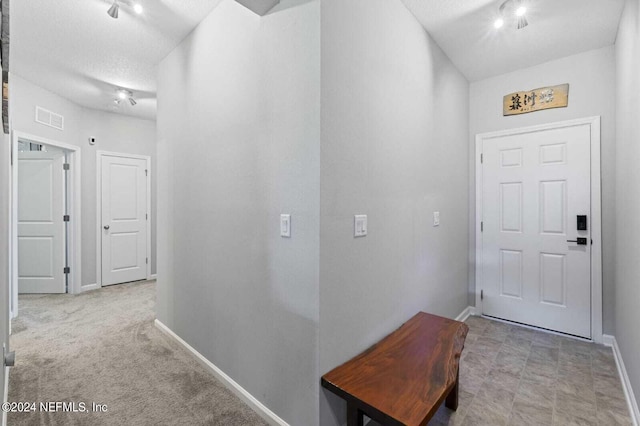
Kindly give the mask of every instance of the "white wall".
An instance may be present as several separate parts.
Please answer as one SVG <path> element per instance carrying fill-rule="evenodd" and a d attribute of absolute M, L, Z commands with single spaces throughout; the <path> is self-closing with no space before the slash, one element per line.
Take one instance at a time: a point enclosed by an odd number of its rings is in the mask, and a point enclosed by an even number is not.
<path fill-rule="evenodd" d="M 38 86 L 12 73 L 10 81 L 10 105 L 13 130 L 81 147 L 82 166 L 82 284 L 87 285 L 96 283 L 96 206 L 96 151 L 100 150 L 145 155 L 150 155 L 152 159 L 151 179 L 152 183 L 152 208 L 151 212 L 152 228 L 152 255 L 151 259 L 152 273 L 156 272 L 156 257 L 155 253 L 156 183 L 155 163 L 156 145 L 156 129 L 155 122 L 82 107 L 60 96 Z M 65 119 L 65 128 L 61 131 L 35 122 L 35 105 L 37 105 L 63 115 Z M 94 146 L 89 145 L 88 139 L 91 135 L 98 140 Z"/>
<path fill-rule="evenodd" d="M 617 189 L 616 208 L 618 226 L 616 242 L 616 328 L 615 333 L 638 404 L 640 404 L 640 310 L 638 306 L 640 299 L 640 107 L 637 100 L 640 95 L 640 8 L 638 0 L 627 0 L 620 25 L 616 46 L 617 69 L 616 106 L 617 113 L 616 178 Z"/>
<path fill-rule="evenodd" d="M 468 116 L 468 83 L 407 9 L 400 0 L 322 0 L 322 116 L 320 278 L 320 375 L 324 374 L 370 346 L 421 310 L 454 318 L 467 306 Z M 337 425 L 345 422 L 345 403 L 324 389 L 321 394 L 320 419 L 321 425 Z M 353 214 L 368 214 L 368 237 L 353 238 Z M 432 227 L 434 210 L 441 213 L 441 227 Z"/>
<path fill-rule="evenodd" d="M 470 114 L 470 152 L 475 153 L 475 134 L 593 116 L 601 116 L 601 132 L 603 261 L 603 307 L 604 333 L 613 334 L 615 327 L 615 278 L 614 263 L 616 226 L 615 195 L 615 171 L 616 167 L 615 138 L 615 49 L 611 46 L 594 50 L 480 81 L 471 83 L 469 104 Z M 503 96 L 509 93 L 564 83 L 570 83 L 569 104 L 567 108 L 553 109 L 515 116 L 504 117 L 502 113 Z M 470 172 L 469 253 L 471 267 L 469 273 L 469 303 L 475 305 L 475 157 L 471 155 L 469 165 Z"/>
<path fill-rule="evenodd" d="M 318 318 L 319 185 L 319 100 L 320 64 L 319 1 L 284 0 L 262 19 L 234 1 L 224 0 L 158 67 L 158 150 L 160 174 L 158 184 L 158 255 L 159 259 L 157 317 L 290 425 L 317 425 L 319 381 L 317 361 Z M 279 237 L 279 214 L 292 214 L 292 238 Z"/>

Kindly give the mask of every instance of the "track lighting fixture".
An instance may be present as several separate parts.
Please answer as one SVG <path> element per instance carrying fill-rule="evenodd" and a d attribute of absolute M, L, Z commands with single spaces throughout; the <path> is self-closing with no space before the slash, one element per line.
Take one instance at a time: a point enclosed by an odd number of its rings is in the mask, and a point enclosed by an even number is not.
<path fill-rule="evenodd" d="M 119 5 L 119 0 L 113 0 L 113 2 L 107 12 L 109 16 L 115 19 L 118 19 L 120 4 Z M 141 4 L 137 2 L 133 4 L 133 10 L 138 14 L 142 14 L 143 12 L 143 8 Z"/>
<path fill-rule="evenodd" d="M 499 16 L 494 22 L 494 26 L 497 30 L 503 27 L 505 22 L 505 18 L 510 14 L 508 12 L 512 13 L 515 17 L 517 29 L 522 29 L 528 26 L 528 22 L 526 18 L 527 9 L 524 5 L 524 0 L 506 0 L 499 6 Z"/>
<path fill-rule="evenodd" d="M 121 100 L 123 100 L 128 99 L 128 100 L 131 105 L 131 106 L 135 106 L 138 102 L 133 98 L 133 94 L 131 91 L 124 89 L 120 89 L 122 88 L 116 90 L 116 94 L 117 98 L 113 101 L 117 105 L 119 105 Z"/>
<path fill-rule="evenodd" d="M 108 10 L 107 12 L 109 16 L 115 19 L 118 19 L 119 7 L 119 5 L 118 0 L 114 0 L 113 4 L 111 6 Z"/>
<path fill-rule="evenodd" d="M 525 16 L 524 15 L 519 17 L 518 16 L 517 25 L 517 29 L 521 29 L 526 27 L 527 25 L 528 27 L 528 22 Z"/>

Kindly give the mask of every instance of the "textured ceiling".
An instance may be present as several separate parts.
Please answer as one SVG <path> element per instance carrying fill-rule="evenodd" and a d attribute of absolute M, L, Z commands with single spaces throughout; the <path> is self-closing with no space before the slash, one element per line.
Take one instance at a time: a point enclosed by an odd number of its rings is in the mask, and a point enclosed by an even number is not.
<path fill-rule="evenodd" d="M 138 0 L 145 10 L 141 16 L 132 11 L 132 0 L 121 0 L 119 19 L 112 19 L 106 13 L 112 1 L 106 0 L 20 0 L 11 2 L 11 71 L 49 90 L 86 107 L 111 111 L 154 120 L 156 112 L 156 66 L 218 4 L 221 0 Z M 138 103 L 135 107 L 124 100 L 115 111 L 113 102 L 116 87 L 122 87 L 132 91 Z"/>
<path fill-rule="evenodd" d="M 120 17 L 116 20 L 106 15 L 111 0 L 21 0 L 12 2 L 12 34 L 11 71 L 83 106 L 152 119 L 156 112 L 156 65 L 222 0 L 139 0 L 145 10 L 141 16 L 132 11 L 132 0 L 121 0 Z M 527 0 L 529 27 L 515 31 L 515 22 L 508 21 L 499 32 L 492 27 L 501 0 L 402 0 L 470 82 L 588 50 L 614 44 L 624 0 Z M 115 111 L 113 102 L 116 86 L 132 90 L 139 103 L 134 107 L 123 101 Z"/>
<path fill-rule="evenodd" d="M 471 82 L 589 50 L 614 44 L 624 0 L 524 0 L 528 9 L 527 18 L 530 26 L 516 31 L 514 19 L 505 19 L 505 26 L 499 30 L 494 29 L 493 23 L 498 15 L 498 9 L 502 1 L 480 0 L 402 0 L 442 49 Z"/>

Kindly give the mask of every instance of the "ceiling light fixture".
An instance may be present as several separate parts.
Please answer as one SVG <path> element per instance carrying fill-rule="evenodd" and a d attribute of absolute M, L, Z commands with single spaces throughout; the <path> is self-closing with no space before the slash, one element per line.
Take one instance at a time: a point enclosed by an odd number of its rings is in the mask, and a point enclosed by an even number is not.
<path fill-rule="evenodd" d="M 125 100 L 126 98 L 130 102 L 131 106 L 135 106 L 138 102 L 133 98 L 133 94 L 130 90 L 122 89 L 121 88 L 116 90 L 117 99 L 113 101 L 117 104 L 119 104 L 121 100 Z"/>
<path fill-rule="evenodd" d="M 528 22 L 525 16 L 527 12 L 527 9 L 524 5 L 524 0 L 506 0 L 499 6 L 499 17 L 494 22 L 494 27 L 498 29 L 502 28 L 505 22 L 504 20 L 506 16 L 510 16 L 504 12 L 509 8 L 509 12 L 515 16 L 516 20 L 516 28 L 520 29 L 524 28 L 528 26 Z"/>
<path fill-rule="evenodd" d="M 135 4 L 134 5 L 134 11 L 138 14 L 142 14 L 143 10 L 143 8 L 141 4 L 137 3 Z"/>
<path fill-rule="evenodd" d="M 517 22 L 517 29 L 522 29 L 528 26 L 528 22 L 525 16 L 519 16 Z"/>
<path fill-rule="evenodd" d="M 107 12 L 109 16 L 115 19 L 118 19 L 119 5 L 118 0 L 114 0 L 113 4 L 111 6 L 108 10 Z"/>

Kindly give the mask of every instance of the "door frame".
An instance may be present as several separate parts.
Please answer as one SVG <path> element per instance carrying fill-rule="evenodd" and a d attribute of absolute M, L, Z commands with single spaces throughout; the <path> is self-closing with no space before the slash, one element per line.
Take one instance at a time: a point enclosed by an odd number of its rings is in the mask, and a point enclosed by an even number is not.
<path fill-rule="evenodd" d="M 18 197 L 18 145 L 19 140 L 26 140 L 36 143 L 56 147 L 68 151 L 70 166 L 67 193 L 71 219 L 68 229 L 68 240 L 67 248 L 69 255 L 71 272 L 68 277 L 68 284 L 67 291 L 71 294 L 77 294 L 83 291 L 81 282 L 82 276 L 81 269 L 82 265 L 81 258 L 82 251 L 81 230 L 81 148 L 76 146 L 45 138 L 24 132 L 13 130 L 12 134 L 11 149 L 11 194 L 10 198 L 11 208 L 10 216 L 11 226 L 10 230 L 11 258 L 10 264 L 11 284 L 11 317 L 15 318 L 18 313 L 18 258 L 17 254 L 18 240 L 17 236 L 18 232 L 17 209 Z"/>
<path fill-rule="evenodd" d="M 542 131 L 589 125 L 591 136 L 591 180 L 590 184 L 591 204 L 591 238 L 593 242 L 591 253 L 591 340 L 597 343 L 603 343 L 603 322 L 602 299 L 603 295 L 602 280 L 602 240 L 601 217 L 601 116 L 584 118 L 492 132 L 477 134 L 475 138 L 476 157 L 475 164 L 480 166 L 481 162 L 484 141 L 507 136 L 513 136 Z M 483 235 L 481 229 L 481 223 L 483 219 L 483 180 L 482 167 L 475 167 L 476 191 L 475 221 L 476 237 L 475 305 L 477 313 L 483 315 L 483 303 L 481 299 L 480 292 L 483 287 L 483 276 L 482 259 Z"/>
<path fill-rule="evenodd" d="M 108 156 L 144 160 L 146 161 L 146 169 L 148 170 L 146 182 L 146 199 L 147 211 L 150 217 L 146 221 L 147 234 L 146 237 L 146 255 L 149 261 L 146 265 L 146 279 L 151 280 L 151 197 L 151 157 L 146 155 L 140 155 L 98 150 L 96 153 L 96 168 L 97 172 L 96 181 L 96 199 L 97 203 L 96 207 L 96 278 L 98 288 L 102 287 L 102 186 L 102 173 L 101 160 L 102 156 Z"/>

